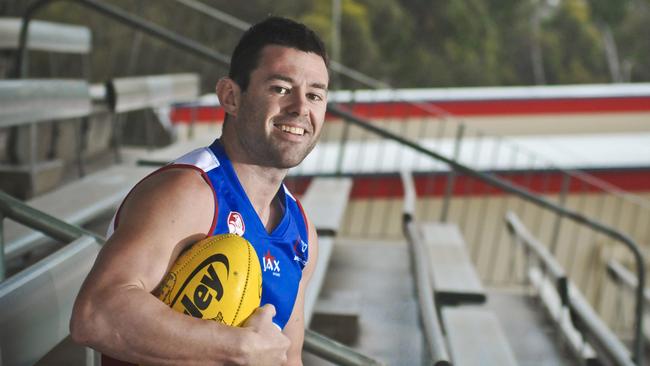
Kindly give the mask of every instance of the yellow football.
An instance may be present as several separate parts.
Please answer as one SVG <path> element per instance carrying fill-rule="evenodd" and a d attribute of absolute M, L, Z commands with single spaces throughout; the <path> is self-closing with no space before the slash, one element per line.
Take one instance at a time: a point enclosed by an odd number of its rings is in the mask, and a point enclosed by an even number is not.
<path fill-rule="evenodd" d="M 206 238 L 194 244 L 180 255 L 163 281 L 158 298 L 177 311 L 199 318 L 218 321 L 231 326 L 240 326 L 260 304 L 262 288 L 262 275 L 259 259 L 253 247 L 245 238 L 232 234 L 225 234 Z"/>

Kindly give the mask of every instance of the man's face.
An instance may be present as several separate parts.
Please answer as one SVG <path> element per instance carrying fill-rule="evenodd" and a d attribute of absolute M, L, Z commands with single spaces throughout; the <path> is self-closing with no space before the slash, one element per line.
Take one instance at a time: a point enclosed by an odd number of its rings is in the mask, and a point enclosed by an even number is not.
<path fill-rule="evenodd" d="M 251 74 L 247 90 L 242 93 L 234 127 L 240 144 L 251 163 L 283 169 L 287 169 L 298 165 L 314 147 L 322 130 L 327 102 L 328 71 L 322 58 L 314 53 L 308 53 L 287 47 L 273 45 L 265 47 L 262 51 L 258 66 Z"/>

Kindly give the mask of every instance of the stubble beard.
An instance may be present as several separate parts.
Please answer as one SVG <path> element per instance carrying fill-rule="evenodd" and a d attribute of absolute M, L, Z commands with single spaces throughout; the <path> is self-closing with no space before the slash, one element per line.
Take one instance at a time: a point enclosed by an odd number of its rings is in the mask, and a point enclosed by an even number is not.
<path fill-rule="evenodd" d="M 277 139 L 272 136 L 266 135 L 266 132 L 260 133 L 248 128 L 252 125 L 248 125 L 242 129 L 249 129 L 244 133 L 239 134 L 238 138 L 242 147 L 245 151 L 250 163 L 266 167 L 286 170 L 299 165 L 314 148 L 319 138 L 320 132 L 309 141 L 303 144 L 294 143 Z M 249 121 L 240 120 L 235 123 L 245 124 Z"/>
<path fill-rule="evenodd" d="M 290 169 L 300 164 L 313 149 L 318 139 L 318 136 L 316 136 L 306 143 L 300 145 L 286 141 L 279 141 L 273 138 L 269 139 L 261 155 L 263 163 L 264 161 L 268 167 L 272 167 L 280 169 Z"/>

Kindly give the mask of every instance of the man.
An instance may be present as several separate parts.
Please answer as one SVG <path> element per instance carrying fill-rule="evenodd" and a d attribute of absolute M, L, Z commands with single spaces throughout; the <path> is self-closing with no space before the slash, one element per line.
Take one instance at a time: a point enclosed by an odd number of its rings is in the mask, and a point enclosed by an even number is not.
<path fill-rule="evenodd" d="M 283 18 L 270 18 L 254 26 L 245 33 L 233 53 L 229 75 L 218 82 L 216 91 L 226 115 L 221 138 L 208 147 L 193 151 L 141 181 L 127 197 L 115 217 L 110 236 L 82 287 L 74 307 L 71 323 L 72 338 L 77 342 L 94 348 L 105 355 L 103 365 L 126 364 L 116 359 L 141 364 L 184 365 L 300 365 L 304 330 L 303 310 L 305 287 L 313 272 L 317 254 L 317 240 L 314 227 L 308 222 L 299 205 L 282 183 L 288 169 L 299 164 L 312 149 L 320 135 L 326 110 L 328 77 L 326 51 L 318 36 L 303 25 Z M 227 232 L 243 235 L 254 245 L 259 256 L 274 256 L 280 265 L 263 272 L 262 306 L 239 328 L 225 326 L 217 322 L 198 319 L 173 311 L 152 295 L 181 251 L 204 237 Z"/>

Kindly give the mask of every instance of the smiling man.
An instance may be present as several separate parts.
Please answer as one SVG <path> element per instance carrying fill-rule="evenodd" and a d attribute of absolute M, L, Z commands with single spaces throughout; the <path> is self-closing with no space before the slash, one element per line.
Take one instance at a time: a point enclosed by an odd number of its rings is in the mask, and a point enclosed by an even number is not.
<path fill-rule="evenodd" d="M 233 53 L 229 76 L 218 81 L 217 94 L 226 114 L 222 136 L 210 146 L 190 152 L 141 181 L 125 199 L 109 229 L 109 238 L 81 289 L 73 311 L 71 330 L 73 340 L 103 352 L 103 366 L 130 364 L 193 365 L 301 365 L 301 351 L 304 338 L 304 298 L 305 288 L 313 272 L 317 254 L 317 235 L 297 201 L 282 183 L 289 169 L 299 164 L 314 147 L 322 130 L 326 108 L 328 83 L 327 56 L 323 43 L 314 32 L 303 25 L 287 19 L 273 17 L 253 26 L 245 33 Z M 173 311 L 152 295 L 179 254 L 190 245 L 204 237 L 231 232 L 243 236 L 252 243 L 262 263 L 263 273 L 262 306 L 239 328 L 229 327 L 216 322 L 201 320 Z"/>

